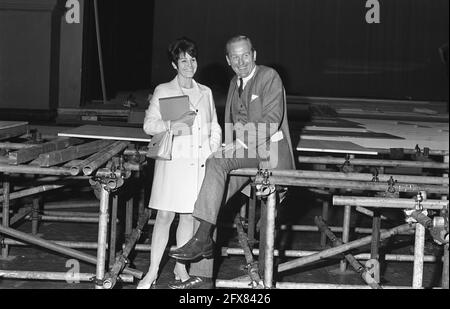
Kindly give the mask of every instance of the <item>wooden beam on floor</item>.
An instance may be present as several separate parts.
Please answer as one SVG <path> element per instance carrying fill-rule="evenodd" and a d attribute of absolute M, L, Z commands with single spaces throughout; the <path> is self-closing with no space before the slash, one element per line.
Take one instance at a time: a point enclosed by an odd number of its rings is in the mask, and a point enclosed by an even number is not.
<path fill-rule="evenodd" d="M 43 153 L 50 152 L 63 149 L 73 145 L 79 144 L 83 141 L 81 139 L 73 138 L 59 138 L 59 139 L 34 146 L 30 148 L 18 150 L 9 154 L 9 164 L 13 165 L 17 165 L 28 162 L 36 158 Z"/>
<path fill-rule="evenodd" d="M 114 141 L 104 140 L 97 140 L 84 144 L 76 146 L 72 146 L 65 149 L 55 151 L 47 153 L 39 154 L 39 165 L 42 167 L 48 167 L 80 158 L 85 156 L 90 155 L 107 147 L 111 145 Z"/>
<path fill-rule="evenodd" d="M 0 140 L 2 140 L 14 137 L 20 136 L 26 133 L 28 129 L 28 122 L 22 122 L 4 121 L 0 121 Z"/>

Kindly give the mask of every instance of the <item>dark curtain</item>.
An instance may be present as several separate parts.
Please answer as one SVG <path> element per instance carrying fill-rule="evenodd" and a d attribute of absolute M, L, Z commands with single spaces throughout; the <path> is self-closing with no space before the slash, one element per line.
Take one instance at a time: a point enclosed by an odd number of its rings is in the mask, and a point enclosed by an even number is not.
<path fill-rule="evenodd" d="M 181 36 L 188 36 L 198 42 L 200 52 L 198 80 L 219 91 L 226 91 L 231 72 L 227 66 L 224 55 L 224 44 L 229 37 L 238 34 L 245 34 L 251 37 L 257 51 L 257 62 L 275 67 L 284 80 L 288 93 L 308 96 L 383 98 L 425 100 L 448 100 L 448 80 L 438 49 L 448 41 L 448 0 L 379 0 L 381 11 L 381 22 L 377 24 L 367 24 L 365 18 L 367 10 L 364 0 L 231 0 L 224 1 L 196 0 L 187 1 L 166 0 L 155 2 L 154 15 L 152 73 L 152 86 L 167 81 L 175 75 L 167 60 L 166 49 L 171 40 Z"/>
<path fill-rule="evenodd" d="M 106 87 L 108 99 L 114 98 L 119 91 L 130 91 L 150 88 L 151 80 L 152 41 L 153 27 L 153 1 L 98 0 L 100 28 Z M 83 83 L 83 102 L 102 99 L 102 95 L 95 28 L 94 9 L 93 0 L 86 1 L 85 18 L 84 48 L 83 57 L 84 66 Z"/>

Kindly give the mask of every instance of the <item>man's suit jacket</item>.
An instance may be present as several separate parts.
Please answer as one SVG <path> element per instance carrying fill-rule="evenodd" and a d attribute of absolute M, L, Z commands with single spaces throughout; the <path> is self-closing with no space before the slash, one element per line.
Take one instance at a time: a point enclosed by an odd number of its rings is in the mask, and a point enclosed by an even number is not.
<path fill-rule="evenodd" d="M 233 123 L 233 99 L 237 89 L 237 77 L 235 76 L 230 83 L 225 110 L 225 140 L 227 144 L 232 141 L 234 136 L 245 136 L 244 142 L 250 150 L 256 153 L 258 159 L 264 163 L 262 167 L 268 167 L 274 169 L 295 169 L 295 164 L 289 130 L 287 116 L 287 109 L 284 88 L 280 77 L 274 69 L 264 66 L 257 66 L 255 74 L 247 83 L 246 88 L 250 87 L 245 98 L 247 110 L 247 128 L 252 127 L 256 130 L 247 130 L 244 134 L 242 126 L 236 126 Z M 283 139 L 276 141 L 271 141 L 271 137 L 280 130 L 283 134 Z M 260 127 L 265 124 L 266 129 L 262 131 Z M 270 142 L 270 149 L 266 148 Z M 270 156 L 270 163 L 267 162 Z"/>

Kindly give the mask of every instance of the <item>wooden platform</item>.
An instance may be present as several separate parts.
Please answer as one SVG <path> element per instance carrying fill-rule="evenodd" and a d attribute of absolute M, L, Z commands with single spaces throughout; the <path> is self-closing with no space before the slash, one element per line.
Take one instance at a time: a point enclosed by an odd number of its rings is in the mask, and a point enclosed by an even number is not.
<path fill-rule="evenodd" d="M 335 127 L 331 125 L 321 126 L 317 126 L 312 130 L 310 129 L 301 134 L 299 143 L 297 147 L 298 151 L 332 152 L 339 153 L 343 152 L 356 154 L 361 153 L 370 154 L 376 149 L 383 149 L 388 150 L 392 148 L 414 149 L 417 145 L 422 149 L 426 147 L 432 150 L 441 151 L 448 154 L 449 150 L 449 124 L 440 122 L 418 122 L 389 120 L 369 119 L 350 119 L 358 125 L 353 129 Z"/>

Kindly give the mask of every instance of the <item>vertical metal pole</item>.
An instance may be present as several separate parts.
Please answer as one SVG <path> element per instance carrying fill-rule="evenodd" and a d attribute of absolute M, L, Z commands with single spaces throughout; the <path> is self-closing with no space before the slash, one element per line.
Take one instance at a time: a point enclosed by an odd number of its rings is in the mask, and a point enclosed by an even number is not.
<path fill-rule="evenodd" d="M 9 227 L 9 222 L 10 200 L 10 190 L 9 175 L 5 173 L 4 175 L 3 173 L 3 210 L 2 225 L 5 227 Z M 5 259 L 8 257 L 9 250 L 9 246 L 5 245 L 2 249 L 2 258 Z"/>
<path fill-rule="evenodd" d="M 138 207 L 138 214 L 142 214 L 145 210 L 146 207 L 145 202 L 145 193 L 144 189 L 140 189 L 138 194 L 139 198 Z"/>
<path fill-rule="evenodd" d="M 246 217 L 247 212 L 246 209 L 247 206 L 246 203 L 242 205 L 240 211 L 240 217 L 245 219 Z"/>
<path fill-rule="evenodd" d="M 146 207 L 145 202 L 145 187 L 143 186 L 142 188 L 138 188 L 138 216 L 139 216 L 144 212 Z M 139 178 L 143 177 L 142 181 L 138 182 L 141 184 L 145 184 L 148 179 L 147 174 L 148 173 L 143 173 L 139 171 L 136 171 L 135 174 L 136 179 L 141 179 Z"/>
<path fill-rule="evenodd" d="M 446 244 L 444 247 L 444 259 L 443 263 L 442 280 L 442 288 L 447 289 L 449 289 L 449 244 Z"/>
<path fill-rule="evenodd" d="M 35 197 L 34 199 L 33 197 L 32 208 L 32 213 L 31 217 L 32 221 L 32 226 L 31 231 L 32 229 L 32 235 L 36 235 L 38 233 L 39 219 L 40 198 L 41 197 Z"/>
<path fill-rule="evenodd" d="M 343 224 L 342 243 L 347 243 L 349 240 L 350 231 L 351 211 L 351 207 L 349 206 L 345 206 L 344 213 Z M 347 263 L 346 259 L 342 259 L 340 263 L 340 270 L 341 272 L 345 272 L 347 268 Z M 349 155 L 349 159 L 354 159 L 356 155 Z M 346 190 L 349 192 L 352 190 Z"/>
<path fill-rule="evenodd" d="M 265 232 L 266 236 L 265 257 L 264 266 L 265 270 L 264 275 L 264 286 L 267 288 L 273 288 L 273 277 L 274 255 L 275 229 L 275 220 L 276 198 L 276 191 L 275 191 L 267 197 L 267 223 Z"/>
<path fill-rule="evenodd" d="M 424 255 L 425 233 L 425 227 L 417 222 L 416 225 L 415 236 L 414 257 L 413 280 L 413 288 L 418 289 L 422 289 L 423 277 L 423 271 Z"/>
<path fill-rule="evenodd" d="M 106 190 L 104 185 L 101 185 L 101 189 L 99 217 L 98 238 L 97 258 L 96 271 L 96 280 L 100 281 L 104 279 L 105 272 L 106 256 L 107 238 L 108 218 L 109 196 L 109 192 Z M 96 289 L 103 289 L 103 285 L 97 284 L 95 286 Z"/>
<path fill-rule="evenodd" d="M 380 278 L 379 255 L 380 238 L 381 220 L 381 215 L 379 210 L 375 209 L 373 213 L 372 228 L 371 254 L 371 260 L 369 262 L 373 268 L 371 274 L 373 279 L 376 283 L 380 283 Z"/>
<path fill-rule="evenodd" d="M 447 243 L 444 247 L 444 257 L 442 275 L 442 288 L 447 289 L 449 289 L 449 244 Z M 444 158 L 444 163 L 449 163 L 449 155 L 445 155 Z M 441 197 L 442 200 L 448 200 L 448 195 L 447 197 L 446 195 Z M 446 173 L 442 176 L 448 178 L 448 173 Z"/>
<path fill-rule="evenodd" d="M 347 243 L 349 240 L 350 228 L 351 210 L 351 206 L 345 206 L 344 212 L 343 227 L 342 239 L 343 243 Z M 340 261 L 340 270 L 341 272 L 345 272 L 347 267 L 347 263 L 345 259 Z"/>
<path fill-rule="evenodd" d="M 260 276 L 264 278 L 265 270 L 265 257 L 266 253 L 265 248 L 267 235 L 266 231 L 267 225 L 267 201 L 261 200 L 261 206 L 259 224 L 259 255 L 258 259 L 259 265 L 263 265 L 260 268 Z"/>
<path fill-rule="evenodd" d="M 125 234 L 127 238 L 131 233 L 132 231 L 133 215 L 133 208 L 134 200 L 132 196 L 126 203 L 126 207 L 125 230 Z"/>
<path fill-rule="evenodd" d="M 325 222 L 327 222 L 328 218 L 329 208 L 329 204 L 328 200 L 323 200 L 322 207 L 322 217 Z M 325 232 L 321 232 L 321 236 L 320 245 L 323 249 L 326 245 L 327 239 Z"/>
<path fill-rule="evenodd" d="M 379 210 L 374 210 L 373 214 L 372 227 L 372 233 L 371 254 L 371 259 L 374 259 L 378 260 L 379 256 L 379 248 L 380 236 L 381 218 Z"/>
<path fill-rule="evenodd" d="M 117 224 L 117 220 L 118 200 L 118 196 L 116 193 L 113 197 L 112 202 L 111 217 L 109 221 L 110 223 L 110 235 L 109 256 L 109 264 L 110 268 L 115 262 L 116 248 Z"/>
<path fill-rule="evenodd" d="M 256 199 L 255 190 L 254 186 L 252 186 L 251 195 L 251 197 L 249 201 L 248 222 L 248 237 L 251 244 L 254 244 L 255 239 L 256 215 Z"/>
<path fill-rule="evenodd" d="M 103 104 L 106 104 L 107 102 L 106 88 L 103 63 L 102 50 L 101 38 L 99 21 L 98 10 L 98 1 L 94 0 L 94 7 L 95 23 L 96 31 L 97 43 L 98 55 L 100 71 L 101 83 L 102 88 Z"/>

